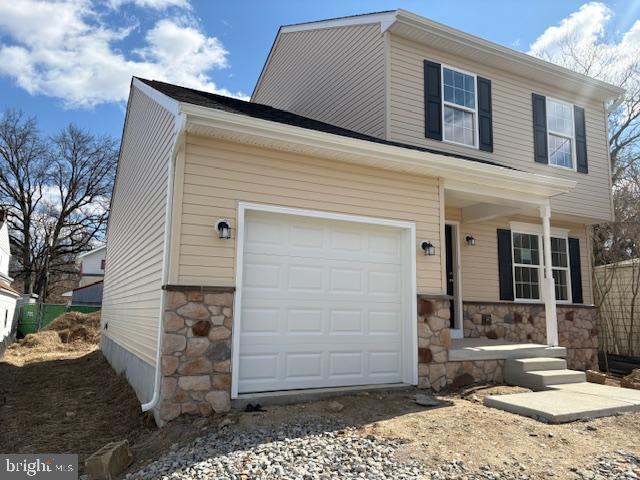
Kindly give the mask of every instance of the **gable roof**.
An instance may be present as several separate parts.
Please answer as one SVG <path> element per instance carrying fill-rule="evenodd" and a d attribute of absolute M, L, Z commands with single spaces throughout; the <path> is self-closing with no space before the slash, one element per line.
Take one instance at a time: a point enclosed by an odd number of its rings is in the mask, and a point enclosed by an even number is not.
<path fill-rule="evenodd" d="M 417 151 L 427 152 L 505 168 L 515 170 L 511 167 L 476 157 L 452 153 L 430 148 L 416 146 L 399 142 L 389 141 L 323 122 L 266 105 L 188 88 L 163 82 L 135 77 L 140 81 L 176 101 L 224 111 L 230 113 L 241 115 L 336 135 Z"/>
<path fill-rule="evenodd" d="M 387 31 L 437 50 L 474 61 L 555 87 L 561 86 L 566 90 L 588 98 L 595 98 L 601 101 L 612 101 L 624 94 L 624 89 L 527 54 L 481 38 L 402 9 L 378 12 L 284 25 L 279 28 L 267 58 L 254 88 L 254 95 L 260 85 L 261 80 L 277 44 L 279 35 L 294 32 L 367 24 L 379 24 L 381 33 Z"/>

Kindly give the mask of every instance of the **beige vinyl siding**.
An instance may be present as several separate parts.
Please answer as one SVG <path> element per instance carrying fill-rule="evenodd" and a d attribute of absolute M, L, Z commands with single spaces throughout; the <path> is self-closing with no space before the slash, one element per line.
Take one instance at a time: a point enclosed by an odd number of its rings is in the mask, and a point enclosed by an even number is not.
<path fill-rule="evenodd" d="M 612 216 L 610 199 L 608 150 L 605 126 L 604 104 L 587 99 L 574 97 L 572 93 L 535 83 L 523 78 L 476 63 L 447 55 L 392 34 L 390 38 L 390 116 L 389 135 L 391 140 L 468 155 L 492 161 L 526 171 L 574 180 L 579 183 L 573 192 L 552 199 L 553 212 L 596 219 L 609 220 Z M 428 139 L 424 135 L 424 80 L 423 63 L 425 59 L 456 67 L 490 79 L 492 83 L 494 153 L 483 152 L 476 149 Z M 535 163 L 533 155 L 533 134 L 531 96 L 532 92 L 566 101 L 585 108 L 589 174 L 584 174 Z"/>
<path fill-rule="evenodd" d="M 385 136 L 385 78 L 384 43 L 379 24 L 371 24 L 305 31 L 280 33 L 252 100 L 342 127 L 379 137 Z"/>
<path fill-rule="evenodd" d="M 165 228 L 165 214 L 167 198 L 167 168 L 174 137 L 174 120 L 171 114 L 144 94 L 134 88 L 131 95 L 111 207 L 107 238 L 106 267 L 102 311 L 102 323 L 109 323 L 105 334 L 125 349 L 151 365 L 155 365 L 157 336 L 162 280 L 163 244 Z"/>
<path fill-rule="evenodd" d="M 497 245 L 497 229 L 510 229 L 510 221 L 516 221 L 525 223 L 540 224 L 540 220 L 526 217 L 514 217 L 512 218 L 503 218 L 468 224 L 460 223 L 460 239 L 461 267 L 463 300 L 468 301 L 499 301 L 499 287 Z M 556 222 L 552 222 L 552 226 L 569 230 L 568 236 L 579 239 L 580 243 L 581 266 L 583 295 L 583 302 L 588 305 L 593 303 L 591 272 L 591 263 L 586 226 Z M 446 220 L 460 220 L 461 216 L 458 209 L 447 209 Z M 476 246 L 468 246 L 463 238 L 467 235 L 473 235 L 476 240 Z"/>
<path fill-rule="evenodd" d="M 317 158 L 273 151 L 188 135 L 186 144 L 180 237 L 178 277 L 179 283 L 192 285 L 235 286 L 236 214 L 239 201 L 416 222 L 417 239 L 430 239 L 440 252 L 439 196 L 438 179 L 351 165 Z M 425 293 L 441 293 L 440 258 L 417 255 L 417 275 L 418 291 Z M 231 219 L 233 238 L 227 241 L 218 239 L 213 226 L 217 218 Z"/>

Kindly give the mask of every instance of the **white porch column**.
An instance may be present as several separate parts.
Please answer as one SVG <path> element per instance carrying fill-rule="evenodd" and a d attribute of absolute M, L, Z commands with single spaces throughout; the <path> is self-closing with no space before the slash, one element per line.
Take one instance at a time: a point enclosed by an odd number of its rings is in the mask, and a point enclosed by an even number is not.
<path fill-rule="evenodd" d="M 547 339 L 547 344 L 551 346 L 558 346 L 558 332 L 556 307 L 555 288 L 552 270 L 551 241 L 550 228 L 550 219 L 551 211 L 549 202 L 540 207 L 540 214 L 542 219 L 543 233 L 544 267 L 543 289 L 542 290 L 545 303 L 546 331 Z"/>

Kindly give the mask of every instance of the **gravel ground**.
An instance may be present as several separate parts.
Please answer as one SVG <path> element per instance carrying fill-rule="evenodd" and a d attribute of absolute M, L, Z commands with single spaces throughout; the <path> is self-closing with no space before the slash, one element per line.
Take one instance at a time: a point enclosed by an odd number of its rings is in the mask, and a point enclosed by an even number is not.
<path fill-rule="evenodd" d="M 186 447 L 177 448 L 159 460 L 148 465 L 137 472 L 127 475 L 126 479 L 256 479 L 260 478 L 303 479 L 391 478 L 398 479 L 426 478 L 427 467 L 416 461 L 402 462 L 394 458 L 396 452 L 406 441 L 370 436 L 362 436 L 334 421 L 319 418 L 300 425 L 282 425 L 276 430 L 259 429 L 254 432 L 224 431 L 220 434 L 212 433 L 197 439 Z"/>
<path fill-rule="evenodd" d="M 127 480 L 176 479 L 192 480 L 201 479 L 321 479 L 389 479 L 472 480 L 531 480 L 543 477 L 530 474 L 525 466 L 517 462 L 499 467 L 493 465 L 471 466 L 458 459 L 435 466 L 402 454 L 409 441 L 363 434 L 351 427 L 347 427 L 335 420 L 318 417 L 301 424 L 280 425 L 277 429 L 257 429 L 253 431 L 238 431 L 232 426 L 226 426 L 218 432 L 209 433 L 180 448 L 176 443 L 169 453 L 141 469 L 126 476 Z M 573 478 L 581 480 L 640 480 L 640 456 L 623 452 L 614 452 L 602 456 L 588 468 L 572 470 Z M 565 478 L 551 470 L 545 473 L 544 478 Z"/>

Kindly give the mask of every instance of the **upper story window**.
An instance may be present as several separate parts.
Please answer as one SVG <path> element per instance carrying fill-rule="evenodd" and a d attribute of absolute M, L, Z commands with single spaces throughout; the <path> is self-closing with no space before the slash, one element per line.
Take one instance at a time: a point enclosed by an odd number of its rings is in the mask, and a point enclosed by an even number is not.
<path fill-rule="evenodd" d="M 547 118 L 548 140 L 549 164 L 556 166 L 570 169 L 574 169 L 573 155 L 575 142 L 575 124 L 573 114 L 574 110 L 572 105 L 552 99 L 547 98 Z"/>
<path fill-rule="evenodd" d="M 476 84 L 476 79 L 474 75 L 469 74 L 446 67 L 442 67 L 443 99 L 443 139 L 447 141 L 462 144 L 468 146 L 476 146 L 477 117 Z"/>

